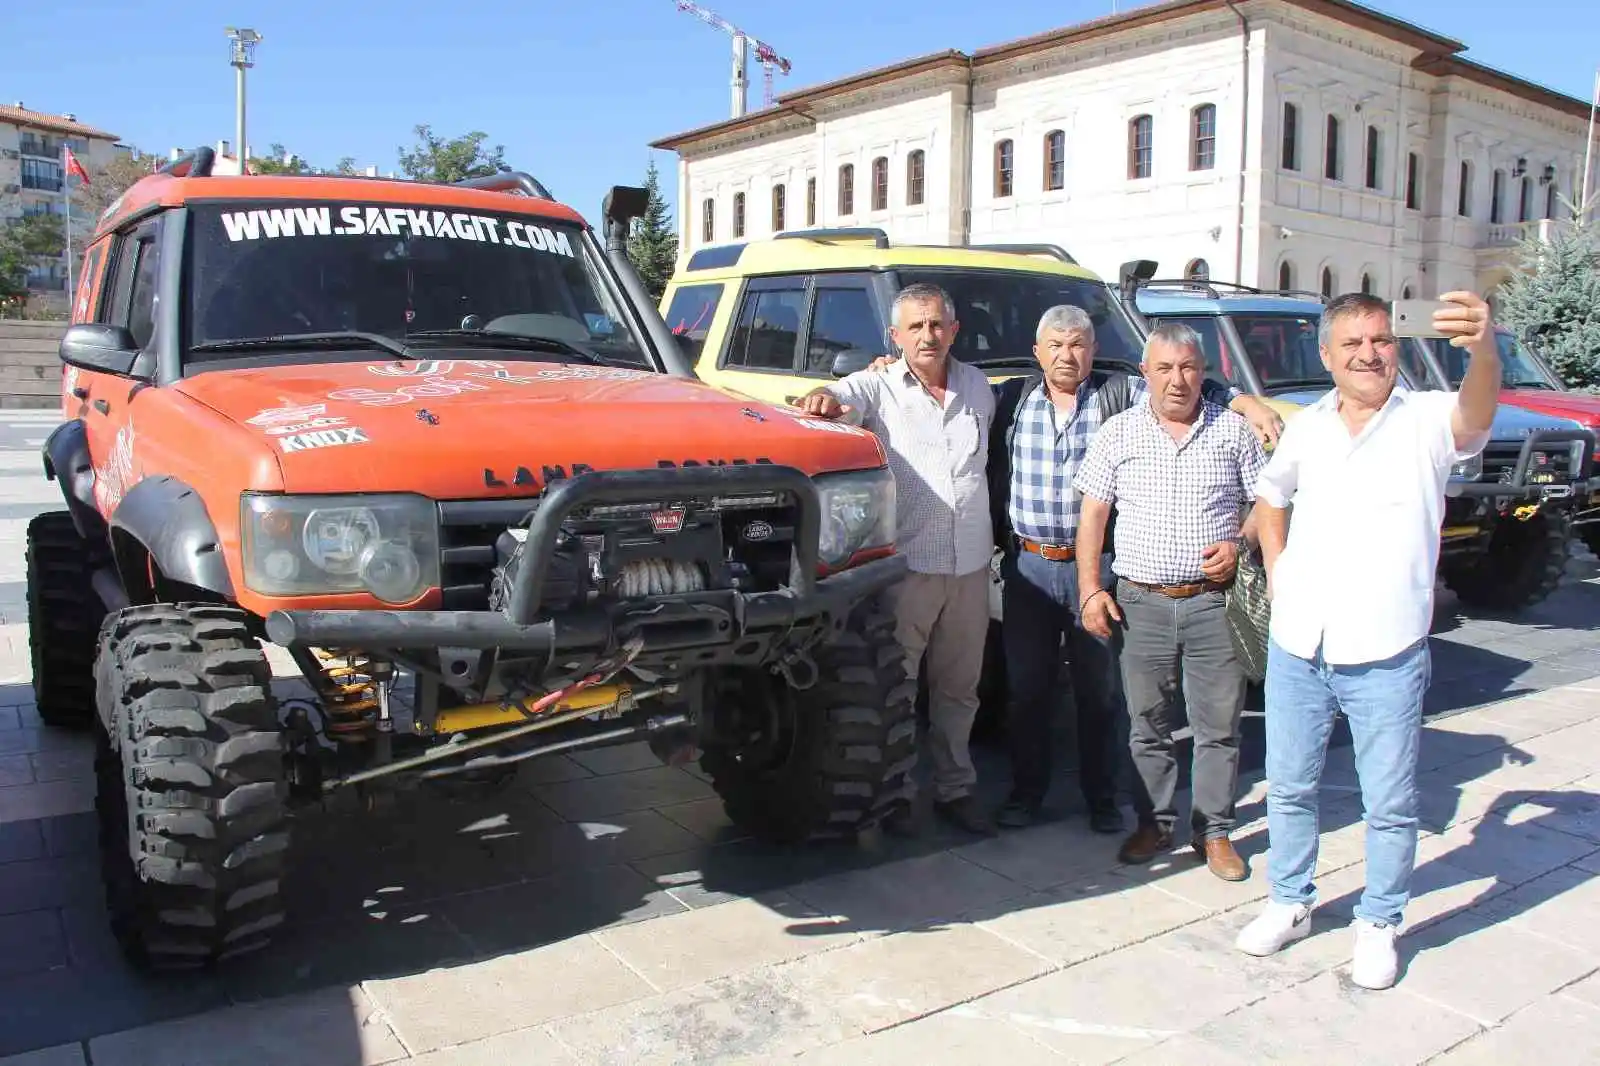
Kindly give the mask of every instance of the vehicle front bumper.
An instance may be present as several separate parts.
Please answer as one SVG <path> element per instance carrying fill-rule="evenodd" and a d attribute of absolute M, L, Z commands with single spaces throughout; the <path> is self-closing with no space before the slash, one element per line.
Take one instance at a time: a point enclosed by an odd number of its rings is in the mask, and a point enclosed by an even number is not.
<path fill-rule="evenodd" d="M 1600 488 L 1600 477 L 1592 477 L 1596 444 L 1595 434 L 1588 430 L 1546 430 L 1533 433 L 1524 441 L 1509 481 L 1449 481 L 1445 491 L 1445 496 L 1492 501 L 1539 501 L 1572 500 L 1580 509 Z M 1570 448 L 1573 443 L 1580 444 L 1579 454 L 1569 461 L 1568 469 L 1561 473 L 1558 481 L 1531 481 L 1534 454 Z"/>
<path fill-rule="evenodd" d="M 268 638 L 282 646 L 408 650 L 433 648 L 502 649 L 544 653 L 610 649 L 635 635 L 643 638 L 645 655 L 698 649 L 691 662 L 758 661 L 768 646 L 805 634 L 794 631 L 832 622 L 863 600 L 897 584 L 909 569 L 905 557 L 897 554 L 871 559 L 827 577 L 817 578 L 821 506 L 814 482 L 799 469 L 771 464 L 589 472 L 552 484 L 534 505 L 520 565 L 505 610 L 277 610 L 264 619 Z M 795 500 L 796 517 L 791 586 L 771 591 L 714 590 L 602 602 L 541 618 L 541 591 L 563 524 L 577 509 L 594 504 L 677 502 L 697 497 L 778 491 Z"/>

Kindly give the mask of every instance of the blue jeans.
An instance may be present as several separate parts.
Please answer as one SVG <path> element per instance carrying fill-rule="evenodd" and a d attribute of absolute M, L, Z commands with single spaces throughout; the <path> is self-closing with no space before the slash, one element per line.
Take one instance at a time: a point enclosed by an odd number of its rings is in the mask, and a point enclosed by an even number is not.
<path fill-rule="evenodd" d="M 1271 898 L 1290 905 L 1315 901 L 1313 877 L 1318 850 L 1318 789 L 1328 743 L 1337 713 L 1342 710 L 1350 724 L 1366 822 L 1366 887 L 1354 914 L 1375 923 L 1398 925 L 1408 900 L 1417 842 L 1418 806 L 1415 777 L 1419 749 L 1423 698 L 1431 679 L 1431 653 L 1425 638 L 1391 658 L 1369 664 L 1330 666 L 1319 653 L 1310 661 L 1292 655 L 1270 641 L 1265 686 Z"/>

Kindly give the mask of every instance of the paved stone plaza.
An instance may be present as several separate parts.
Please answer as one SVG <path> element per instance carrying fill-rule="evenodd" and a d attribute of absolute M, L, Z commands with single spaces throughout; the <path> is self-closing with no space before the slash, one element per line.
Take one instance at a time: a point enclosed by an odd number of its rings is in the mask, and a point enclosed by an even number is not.
<path fill-rule="evenodd" d="M 30 707 L 22 545 L 27 518 L 60 499 L 40 474 L 38 446 L 54 422 L 44 413 L 0 412 L 0 1066 L 302 1066 L 736 1062 L 903 1063 L 1445 1064 L 1600 1063 L 1600 563 L 1581 548 L 1560 593 L 1513 621 L 1465 615 L 1441 592 L 1421 783 L 1425 829 L 1397 988 L 1367 993 L 1347 981 L 1350 909 L 1362 886 L 1362 831 L 1347 734 L 1340 730 L 1325 780 L 1319 933 L 1270 960 L 1247 959 L 1230 942 L 1266 892 L 1260 716 L 1248 719 L 1239 844 L 1252 869 L 1245 884 L 1218 881 L 1186 849 L 1141 870 L 1117 865 L 1117 839 L 1090 835 L 1064 782 L 1059 820 L 978 843 L 933 828 L 921 841 L 882 840 L 781 852 L 739 838 L 697 772 L 663 767 L 639 745 L 534 761 L 508 791 L 470 799 L 420 792 L 375 815 L 339 807 L 297 819 L 288 929 L 274 949 L 206 977 L 139 978 L 120 961 L 106 930 L 98 879 L 88 737 L 44 729 Z M 1006 769 L 998 751 L 980 749 L 979 772 L 997 802 Z"/>

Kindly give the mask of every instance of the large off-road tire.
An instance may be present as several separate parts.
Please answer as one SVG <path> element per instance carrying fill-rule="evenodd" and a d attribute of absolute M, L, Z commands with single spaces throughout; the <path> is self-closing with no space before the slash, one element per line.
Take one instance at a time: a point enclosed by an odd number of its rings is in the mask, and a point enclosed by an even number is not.
<path fill-rule="evenodd" d="M 1440 571 L 1445 584 L 1465 605 L 1507 612 L 1529 607 L 1547 598 L 1560 584 L 1569 557 L 1572 528 L 1569 515 L 1542 511 L 1525 522 L 1508 517 L 1500 520 L 1484 553 L 1451 560 Z"/>
<path fill-rule="evenodd" d="M 851 836 L 874 826 L 908 798 L 907 781 L 916 759 L 915 686 L 907 678 L 903 652 L 895 637 L 893 616 L 876 601 L 859 606 L 838 638 L 814 653 L 819 677 L 812 687 L 799 691 L 765 670 L 745 671 L 718 686 L 719 698 L 739 701 L 738 720 L 748 722 L 766 720 L 772 724 L 758 744 L 707 747 L 701 761 L 732 822 L 757 836 L 778 843 Z"/>
<path fill-rule="evenodd" d="M 29 522 L 26 532 L 27 609 L 33 688 L 38 715 L 47 725 L 80 729 L 93 723 L 95 710 L 94 665 L 100 625 L 106 611 L 91 583 L 95 555 L 78 532 L 68 511 L 40 513 Z"/>
<path fill-rule="evenodd" d="M 1600 557 L 1600 523 L 1588 523 L 1582 526 L 1577 527 L 1584 542 L 1592 553 Z"/>
<path fill-rule="evenodd" d="M 129 607 L 105 619 L 96 668 L 98 711 L 96 774 L 103 879 L 115 937 L 130 960 L 144 969 L 200 968 L 266 945 L 270 931 L 284 920 L 279 890 L 288 837 L 286 823 L 285 742 L 270 685 L 271 672 L 262 649 L 247 629 L 244 612 L 228 607 L 193 603 Z"/>

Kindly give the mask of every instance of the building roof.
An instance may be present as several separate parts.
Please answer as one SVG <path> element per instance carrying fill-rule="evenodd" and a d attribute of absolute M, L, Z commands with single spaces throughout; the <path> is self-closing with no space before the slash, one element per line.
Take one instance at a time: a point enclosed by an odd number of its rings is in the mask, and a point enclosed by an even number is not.
<path fill-rule="evenodd" d="M 118 141 L 120 136 L 78 122 L 75 115 L 57 115 L 29 110 L 19 102 L 13 105 L 0 105 L 0 123 L 45 130 L 50 132 L 98 140 Z"/>
<path fill-rule="evenodd" d="M 954 49 L 918 57 L 779 96 L 773 106 L 653 141 L 652 148 L 674 150 L 717 136 L 759 126 L 783 115 L 807 117 L 804 108 L 827 98 L 942 67 L 975 67 L 1002 62 L 1064 45 L 1082 42 L 1195 14 L 1229 9 L 1229 0 L 1166 0 L 1131 10 L 1094 19 L 967 53 Z M 1419 51 L 1413 65 L 1423 72 L 1441 76 L 1454 74 L 1581 118 L 1588 115 L 1589 103 L 1515 76 L 1458 57 L 1466 44 L 1350 0 L 1281 0 L 1287 5 L 1380 35 Z"/>
<path fill-rule="evenodd" d="M 804 115 L 803 107 L 830 97 L 942 68 L 965 68 L 971 60 L 965 53 L 952 48 L 870 70 L 780 96 L 776 99 L 774 107 L 759 110 L 652 142 L 651 147 L 671 150 L 709 137 L 760 125 L 781 114 Z"/>

